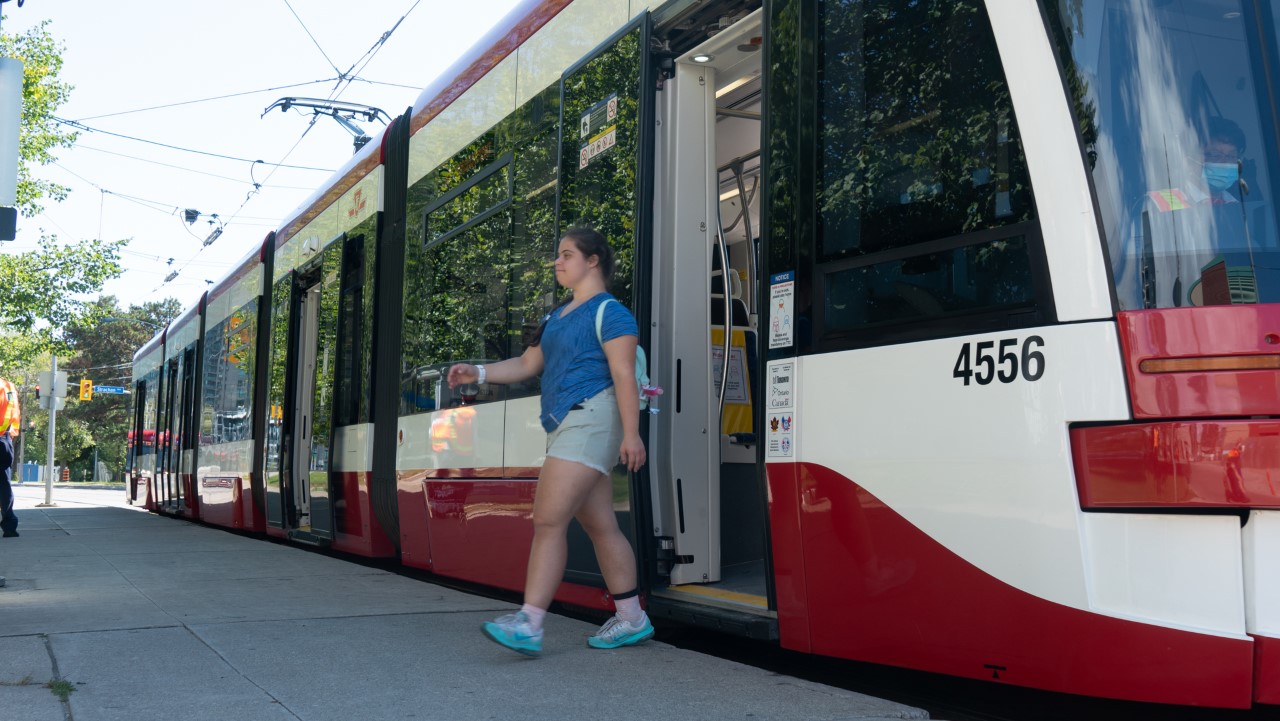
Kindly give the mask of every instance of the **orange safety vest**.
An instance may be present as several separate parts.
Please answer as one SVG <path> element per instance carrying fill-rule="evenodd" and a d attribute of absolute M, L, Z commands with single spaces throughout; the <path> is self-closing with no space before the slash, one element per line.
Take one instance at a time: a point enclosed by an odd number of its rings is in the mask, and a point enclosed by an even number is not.
<path fill-rule="evenodd" d="M 0 378 L 0 433 L 7 433 L 20 427 L 20 410 L 17 389 L 13 383 L 6 379 Z"/>

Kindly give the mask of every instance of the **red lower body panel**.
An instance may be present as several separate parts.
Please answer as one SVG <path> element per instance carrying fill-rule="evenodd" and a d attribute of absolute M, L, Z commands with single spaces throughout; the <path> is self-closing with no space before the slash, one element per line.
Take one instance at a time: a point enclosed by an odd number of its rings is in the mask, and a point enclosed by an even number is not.
<path fill-rule="evenodd" d="M 1189 632 L 1102 616 L 1039 598 L 995 579 L 948 550 L 849 479 L 818 464 L 769 464 L 770 509 L 781 640 L 785 647 L 844 658 L 1089 696 L 1188 705 L 1248 707 L 1253 699 L 1255 645 L 1249 641 Z"/>
<path fill-rule="evenodd" d="M 262 511 L 254 501 L 251 479 L 247 476 L 225 475 L 206 475 L 200 479 L 199 505 L 201 510 L 201 519 L 208 523 L 228 528 L 261 532 L 265 524 Z"/>
<path fill-rule="evenodd" d="M 200 519 L 198 498 L 193 494 L 194 484 L 191 474 L 187 473 L 181 473 L 177 482 L 180 487 L 181 501 L 171 501 L 171 505 L 174 515 L 195 520 Z"/>
<path fill-rule="evenodd" d="M 499 480 L 435 479 L 422 472 L 401 476 L 398 487 L 402 561 L 407 565 L 432 571 L 443 576 L 514 591 L 523 590 L 533 532 L 531 518 L 536 483 L 528 480 Z M 557 601 L 587 608 L 612 609 L 613 605 L 605 589 L 563 582 L 555 595 Z"/>
<path fill-rule="evenodd" d="M 1254 685 L 1254 701 L 1261 704 L 1280 705 L 1280 638 L 1261 636 L 1254 636 L 1255 654 Z"/>
<path fill-rule="evenodd" d="M 396 550 L 373 512 L 369 491 L 371 472 L 352 471 L 335 474 L 343 492 L 336 497 L 342 499 L 335 504 L 334 512 L 335 532 L 332 547 L 336 550 L 367 557 L 391 557 Z"/>

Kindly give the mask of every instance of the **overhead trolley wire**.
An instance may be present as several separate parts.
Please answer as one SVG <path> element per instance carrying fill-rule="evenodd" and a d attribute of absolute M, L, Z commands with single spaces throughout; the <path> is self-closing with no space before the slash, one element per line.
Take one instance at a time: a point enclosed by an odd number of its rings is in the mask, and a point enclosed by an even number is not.
<path fill-rule="evenodd" d="M 183 101 L 135 109 L 77 118 L 75 122 L 80 122 L 168 108 L 214 101 L 273 91 L 329 82 L 337 78 L 327 78 L 316 80 L 273 87 L 258 90 L 246 91 L 192 100 Z"/>
<path fill-rule="evenodd" d="M 305 23 L 297 13 L 289 2 L 289 0 L 282 0 L 286 6 L 298 21 L 304 31 L 312 41 L 335 72 L 341 73 L 339 79 L 342 79 L 341 72 L 334 62 L 330 58 L 318 41 L 308 28 Z"/>
<path fill-rule="evenodd" d="M 348 88 L 354 79 L 359 79 L 359 72 L 363 71 L 402 23 L 413 11 L 420 4 L 421 0 L 416 0 L 413 4 L 393 25 L 390 29 L 386 31 L 377 39 L 366 53 L 354 63 L 347 73 L 340 76 L 339 81 L 331 92 L 328 99 L 332 100 L 337 98 Z M 345 80 L 347 87 L 341 87 Z M 360 66 L 357 71 L 356 65 Z"/>
<path fill-rule="evenodd" d="M 275 164 L 270 164 L 263 161 L 192 149 L 107 131 L 85 125 L 82 123 L 53 116 L 54 120 L 59 123 L 80 130 L 113 136 L 168 148 L 180 151 L 235 161 L 253 163 L 262 163 L 274 166 L 278 168 L 284 168 L 332 173 L 333 168 L 321 168 L 306 166 L 285 165 L 281 163 Z"/>
<path fill-rule="evenodd" d="M 420 4 L 421 0 L 416 0 L 391 28 L 382 34 L 364 55 L 354 63 L 347 73 L 341 73 L 316 40 L 288 1 L 283 0 L 329 63 L 339 74 L 337 85 L 330 92 L 329 99 L 336 99 L 344 89 L 344 82 L 348 88 L 355 77 L 352 73 L 358 64 L 360 71 L 364 69 L 413 10 Z M 324 169 L 287 165 L 284 162 L 297 148 L 313 128 L 319 115 L 313 115 L 309 123 L 293 146 L 284 155 L 278 163 L 270 164 L 272 168 L 262 183 L 254 183 L 253 189 L 246 193 L 245 199 L 237 209 L 223 222 L 224 226 L 235 220 L 243 209 L 259 192 L 276 172 L 281 168 L 320 170 Z M 54 117 L 56 121 L 92 132 L 100 132 L 181 150 L 252 163 L 266 163 L 260 160 L 256 161 L 217 154 L 191 150 L 94 129 L 79 123 L 64 120 Z M 171 277 L 176 278 L 199 257 L 208 245 L 202 245 L 195 255 L 188 259 Z M 170 281 L 168 277 L 151 292 L 157 292 Z"/>
<path fill-rule="evenodd" d="M 360 77 L 354 77 L 352 80 L 366 83 L 374 85 L 379 85 L 398 88 L 420 91 L 422 86 L 371 80 Z"/>
<path fill-rule="evenodd" d="M 162 162 L 127 154 L 80 144 L 75 144 L 77 149 L 89 150 L 102 153 L 130 159 L 142 162 L 175 169 L 187 172 L 230 181 L 237 183 L 245 183 L 244 179 L 227 176 L 193 169 L 182 166 Z M 282 185 L 269 187 L 275 188 L 299 190 L 311 190 L 314 188 L 307 186 L 292 186 Z"/>

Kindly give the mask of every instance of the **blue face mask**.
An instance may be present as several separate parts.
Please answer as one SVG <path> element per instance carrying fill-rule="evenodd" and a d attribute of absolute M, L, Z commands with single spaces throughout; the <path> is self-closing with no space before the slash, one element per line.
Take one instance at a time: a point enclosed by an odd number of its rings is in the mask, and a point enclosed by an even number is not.
<path fill-rule="evenodd" d="M 1239 169 L 1237 163 L 1205 163 L 1203 167 L 1204 176 L 1206 183 L 1211 190 L 1218 192 L 1222 192 L 1238 185 L 1239 181 Z"/>

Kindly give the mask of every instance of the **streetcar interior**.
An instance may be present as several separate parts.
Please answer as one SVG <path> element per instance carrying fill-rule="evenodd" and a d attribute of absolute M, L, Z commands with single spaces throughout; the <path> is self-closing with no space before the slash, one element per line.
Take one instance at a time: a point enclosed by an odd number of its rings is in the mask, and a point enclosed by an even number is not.
<path fill-rule="evenodd" d="M 667 362 L 678 367 L 681 396 L 673 413 L 658 421 L 674 460 L 653 482 L 655 517 L 659 537 L 670 538 L 670 556 L 659 560 L 661 569 L 669 572 L 669 587 L 656 593 L 737 611 L 768 613 L 766 530 L 763 478 L 756 463 L 760 429 L 755 427 L 760 393 L 754 373 L 757 359 L 761 176 L 762 46 L 761 11 L 718 17 L 702 27 L 705 41 L 675 57 L 658 98 L 660 116 L 657 205 L 660 225 L 658 254 L 670 254 L 676 263 L 670 277 L 659 281 L 671 289 L 656 296 L 657 315 L 667 320 L 657 345 L 668 349 Z M 705 406 L 687 400 L 702 393 L 708 402 Z M 706 432 L 719 425 L 720 434 Z"/>

